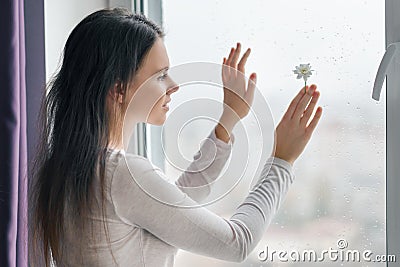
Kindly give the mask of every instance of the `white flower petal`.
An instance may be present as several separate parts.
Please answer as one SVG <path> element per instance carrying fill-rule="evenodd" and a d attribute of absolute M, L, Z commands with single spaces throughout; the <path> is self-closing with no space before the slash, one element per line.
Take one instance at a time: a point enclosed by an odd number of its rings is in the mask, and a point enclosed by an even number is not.
<path fill-rule="evenodd" d="M 296 78 L 299 79 L 303 78 L 305 82 L 306 82 L 308 78 L 312 75 L 312 71 L 314 71 L 315 70 L 311 70 L 311 66 L 310 63 L 306 63 L 308 64 L 300 64 L 299 66 L 295 66 L 295 70 L 293 70 L 293 73 L 298 75 L 297 76 Z"/>

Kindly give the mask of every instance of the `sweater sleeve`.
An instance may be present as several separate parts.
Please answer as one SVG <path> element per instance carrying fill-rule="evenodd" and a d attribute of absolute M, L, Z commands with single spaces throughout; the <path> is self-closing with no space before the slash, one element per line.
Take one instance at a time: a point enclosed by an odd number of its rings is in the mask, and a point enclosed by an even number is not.
<path fill-rule="evenodd" d="M 140 156 L 127 154 L 125 160 L 121 160 L 112 179 L 111 193 L 116 213 L 125 220 L 148 231 L 170 245 L 198 254 L 227 261 L 238 262 L 244 261 L 261 239 L 263 234 L 282 202 L 294 177 L 291 164 L 281 159 L 273 157 L 268 158 L 257 182 L 253 187 L 243 202 L 229 219 L 221 217 L 204 207 L 199 207 L 198 203 L 189 197 L 174 184 L 169 182 L 164 178 L 162 173 L 154 171 L 150 161 L 146 158 Z"/>
<path fill-rule="evenodd" d="M 231 133 L 231 137 L 228 143 L 226 143 L 216 137 L 215 128 L 213 128 L 211 132 L 202 144 L 200 148 L 193 157 L 193 160 L 189 166 L 180 176 L 175 182 L 176 186 L 194 200 L 199 202 L 207 197 L 210 192 L 212 182 L 217 179 L 230 155 L 235 138 L 233 133 Z"/>

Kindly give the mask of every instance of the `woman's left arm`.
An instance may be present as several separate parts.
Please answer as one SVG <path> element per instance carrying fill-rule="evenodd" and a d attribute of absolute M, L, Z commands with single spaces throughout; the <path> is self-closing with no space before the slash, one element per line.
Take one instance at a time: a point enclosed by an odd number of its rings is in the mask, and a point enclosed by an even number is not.
<path fill-rule="evenodd" d="M 216 126 L 207 137 L 200 148 L 193 157 L 193 160 L 189 166 L 180 176 L 175 182 L 178 187 L 191 198 L 197 202 L 199 202 L 207 197 L 211 190 L 211 184 L 218 178 L 230 155 L 234 141 L 234 136 L 231 132 L 229 142 L 222 141 L 217 136 L 216 132 L 218 126 Z"/>
<path fill-rule="evenodd" d="M 235 125 L 248 114 L 253 101 L 256 82 L 256 73 L 251 74 L 246 87 L 245 65 L 250 54 L 250 49 L 246 50 L 239 62 L 238 61 L 241 50 L 241 44 L 238 42 L 236 48 L 231 48 L 228 58 L 224 58 L 221 72 L 223 85 L 224 101 L 223 111 L 218 124 L 213 130 L 209 137 L 213 144 L 206 141 L 201 149 L 194 155 L 194 160 L 186 171 L 180 177 L 175 183 L 183 191 L 196 201 L 204 199 L 210 192 L 210 187 L 209 183 L 213 182 L 219 175 L 229 156 L 234 139 L 232 132 Z"/>

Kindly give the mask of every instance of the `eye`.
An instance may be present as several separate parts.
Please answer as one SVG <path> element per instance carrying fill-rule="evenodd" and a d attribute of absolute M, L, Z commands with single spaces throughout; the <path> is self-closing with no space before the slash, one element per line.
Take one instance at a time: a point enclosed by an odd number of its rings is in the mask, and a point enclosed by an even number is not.
<path fill-rule="evenodd" d="M 168 73 L 165 73 L 157 78 L 159 79 L 157 80 L 161 81 L 165 80 L 165 79 L 168 75 Z"/>

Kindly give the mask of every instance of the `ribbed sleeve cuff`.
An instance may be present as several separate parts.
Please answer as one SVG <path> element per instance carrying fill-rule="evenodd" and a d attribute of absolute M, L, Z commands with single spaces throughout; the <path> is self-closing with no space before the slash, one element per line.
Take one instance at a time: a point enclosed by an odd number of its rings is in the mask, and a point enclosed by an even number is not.
<path fill-rule="evenodd" d="M 274 157 L 272 156 L 268 158 L 266 163 L 268 163 L 279 166 L 284 168 L 289 172 L 291 176 L 295 176 L 294 175 L 293 165 L 287 161 L 280 158 Z"/>
<path fill-rule="evenodd" d="M 235 141 L 235 137 L 233 133 L 231 131 L 230 136 L 230 138 L 228 142 L 229 143 L 227 143 L 216 137 L 215 131 L 215 127 L 214 127 L 209 135 L 209 138 L 213 140 L 217 146 L 225 149 L 229 148 L 233 145 Z"/>

